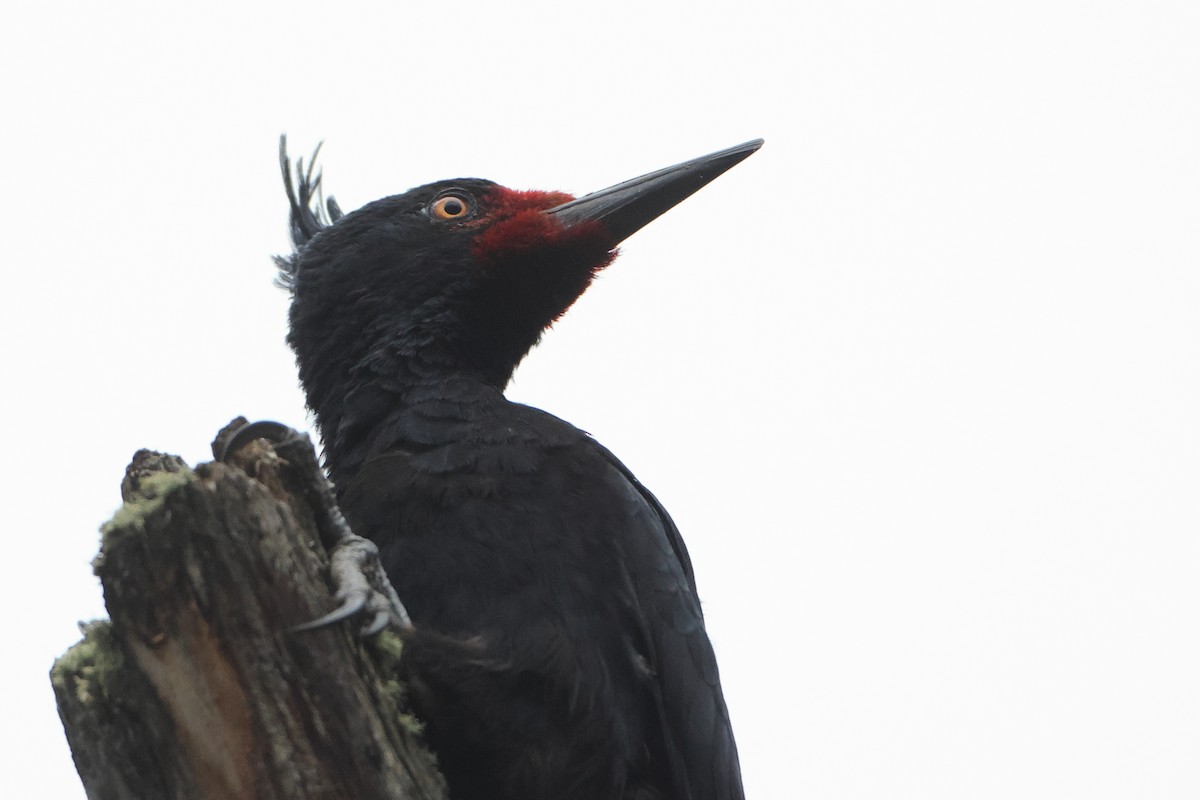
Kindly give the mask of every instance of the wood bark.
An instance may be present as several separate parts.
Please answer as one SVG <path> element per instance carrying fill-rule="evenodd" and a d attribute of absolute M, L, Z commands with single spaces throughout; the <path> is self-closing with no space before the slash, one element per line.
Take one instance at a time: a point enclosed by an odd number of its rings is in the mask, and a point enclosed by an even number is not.
<path fill-rule="evenodd" d="M 104 528 L 95 570 L 102 583 L 110 620 L 82 625 L 86 637 L 56 662 L 51 674 L 62 722 L 89 799 L 188 798 L 329 798 L 442 800 L 445 789 L 433 759 L 420 743 L 419 724 L 404 708 L 404 684 L 396 677 L 402 642 L 389 632 L 364 642 L 352 622 L 304 633 L 290 633 L 289 627 L 318 617 L 336 606 L 328 585 L 328 562 L 308 506 L 289 467 L 264 440 L 244 448 L 236 464 L 206 463 L 191 469 L 176 457 L 141 450 L 135 457 L 121 486 L 125 505 Z"/>

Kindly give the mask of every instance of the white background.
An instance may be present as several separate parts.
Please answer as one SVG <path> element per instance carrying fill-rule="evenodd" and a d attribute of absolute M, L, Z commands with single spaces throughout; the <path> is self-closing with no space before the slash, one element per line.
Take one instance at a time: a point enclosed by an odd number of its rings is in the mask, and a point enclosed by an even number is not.
<path fill-rule="evenodd" d="M 4 448 L 0 783 L 4 797 L 82 798 L 45 677 L 53 658 L 77 639 L 75 620 L 104 614 L 89 564 L 130 454 L 142 445 L 205 461 L 209 438 L 236 413 L 308 425 L 284 337 L 287 296 L 273 287 L 269 255 L 288 248 L 275 148 L 281 130 L 304 152 L 324 137 L 327 183 L 346 209 L 436 178 L 483 175 L 515 187 L 586 191 L 761 135 L 765 149 L 629 241 L 622 256 L 522 367 L 510 395 L 576 422 L 618 453 L 673 512 L 692 550 L 752 798 L 1192 798 L 1200 796 L 1200 239 L 1200 8 L 1193 2 L 603 3 L 172 4 L 134 2 L 13 4 L 0 24 L 3 172 L 0 246 Z"/>

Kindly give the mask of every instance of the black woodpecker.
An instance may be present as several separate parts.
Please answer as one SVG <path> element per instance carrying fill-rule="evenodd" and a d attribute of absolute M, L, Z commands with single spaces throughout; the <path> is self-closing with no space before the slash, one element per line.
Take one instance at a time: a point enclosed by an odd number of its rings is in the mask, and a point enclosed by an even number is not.
<path fill-rule="evenodd" d="M 736 747 L 685 544 L 665 509 L 616 457 L 587 434 L 548 413 L 507 400 L 502 392 L 520 360 L 612 260 L 620 242 L 762 146 L 757 140 L 643 176 L 577 199 L 559 192 L 515 191 L 481 179 L 444 180 L 373 202 L 348 214 L 319 197 L 320 176 L 297 163 L 295 183 L 285 151 L 281 155 L 291 207 L 293 255 L 279 258 L 281 281 L 292 293 L 289 341 L 324 443 L 326 464 L 342 512 L 355 533 L 376 543 L 383 566 L 410 617 L 403 660 L 412 698 L 455 800 L 739 800 L 743 795 Z"/>

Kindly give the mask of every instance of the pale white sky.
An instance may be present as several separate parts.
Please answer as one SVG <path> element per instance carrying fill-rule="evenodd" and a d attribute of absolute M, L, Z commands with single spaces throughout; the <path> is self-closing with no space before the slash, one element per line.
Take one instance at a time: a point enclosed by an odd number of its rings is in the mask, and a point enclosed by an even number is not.
<path fill-rule="evenodd" d="M 750 798 L 1195 798 L 1200 792 L 1200 236 L 1200 5 L 1184 2 L 748 2 L 732 4 L 398 3 L 48 3 L 5 11 L 0 37 L 4 170 L 0 237 L 5 509 L 5 651 L 0 663 L 0 792 L 6 797 L 82 798 L 45 678 L 52 659 L 78 638 L 74 621 L 104 613 L 89 563 L 131 452 L 144 445 L 203 461 L 211 435 L 235 414 L 307 424 L 285 336 L 286 295 L 273 287 L 269 255 L 287 248 L 275 148 L 281 130 L 302 150 L 324 137 L 327 183 L 346 209 L 436 178 L 479 175 L 518 187 L 586 191 L 761 135 L 763 150 L 629 241 L 619 260 L 524 364 L 510 394 L 587 428 L 623 459 L 672 511 L 691 548 L 741 750 Z"/>

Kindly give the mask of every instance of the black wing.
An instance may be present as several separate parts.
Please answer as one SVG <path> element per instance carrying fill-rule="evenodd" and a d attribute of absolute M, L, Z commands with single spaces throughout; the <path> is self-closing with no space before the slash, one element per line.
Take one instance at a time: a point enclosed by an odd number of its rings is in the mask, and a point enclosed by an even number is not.
<path fill-rule="evenodd" d="M 623 545 L 628 556 L 627 569 L 641 615 L 651 669 L 655 672 L 656 696 L 674 795 L 682 800 L 740 800 L 744 798 L 737 752 L 713 650 L 706 632 L 690 559 L 677 527 L 661 504 L 612 453 L 597 443 L 596 447 L 623 478 L 629 492 L 630 506 L 640 518 L 628 528 Z"/>

